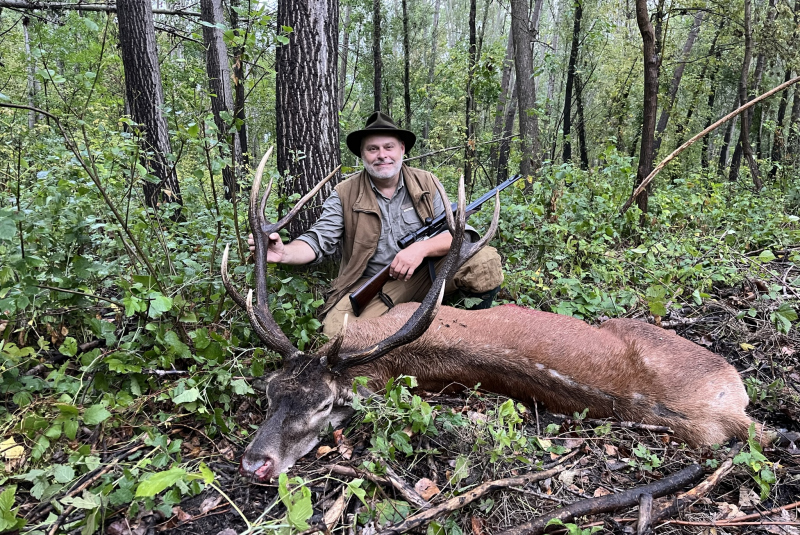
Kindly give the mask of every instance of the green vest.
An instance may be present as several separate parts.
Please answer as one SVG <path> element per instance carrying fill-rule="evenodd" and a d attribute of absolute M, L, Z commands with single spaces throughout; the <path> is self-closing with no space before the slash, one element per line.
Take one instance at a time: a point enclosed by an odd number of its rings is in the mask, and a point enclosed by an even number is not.
<path fill-rule="evenodd" d="M 323 317 L 340 299 L 353 290 L 358 280 L 362 277 L 368 263 L 376 251 L 382 228 L 380 209 L 366 171 L 360 173 L 342 182 L 335 187 L 343 207 L 344 230 L 342 240 L 342 260 L 338 276 L 333 282 L 331 291 L 322 310 Z M 402 164 L 402 170 L 404 183 L 416 212 L 422 221 L 434 217 L 433 197 L 436 191 L 435 178 L 431 173 Z"/>

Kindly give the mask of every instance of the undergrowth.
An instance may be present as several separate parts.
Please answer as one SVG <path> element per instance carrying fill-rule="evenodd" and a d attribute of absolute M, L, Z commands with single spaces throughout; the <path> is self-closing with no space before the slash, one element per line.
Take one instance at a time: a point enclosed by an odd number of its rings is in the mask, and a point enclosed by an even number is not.
<path fill-rule="evenodd" d="M 187 448 L 170 430 L 181 421 L 199 429 L 208 440 L 241 444 L 251 430 L 236 417 L 243 401 L 259 404 L 250 382 L 276 366 L 276 356 L 260 348 L 245 315 L 227 299 L 218 273 L 223 243 L 232 242 L 231 272 L 239 287 L 252 286 L 252 266 L 241 261 L 247 247 L 236 243 L 233 205 L 218 200 L 203 185 L 222 165 L 215 159 L 207 170 L 184 176 L 187 219 L 173 222 L 144 210 L 120 171 L 135 153 L 135 143 L 121 132 L 106 132 L 93 147 L 95 169 L 109 191 L 127 199 L 123 210 L 127 227 L 157 268 L 148 273 L 119 222 L 110 218 L 85 169 L 56 140 L 38 139 L 32 146 L 18 177 L 25 187 L 4 189 L 0 206 L 0 373 L 0 424 L 4 465 L 0 481 L 0 529 L 13 529 L 21 522 L 15 503 L 52 500 L 54 510 L 23 529 L 31 533 L 45 532 L 61 509 L 71 506 L 86 510 L 76 527 L 92 533 L 110 507 L 134 517 L 141 508 L 157 508 L 169 516 L 173 505 L 205 488 L 210 479 L 192 476 L 198 463 L 183 456 Z M 796 330 L 798 273 L 774 267 L 800 262 L 800 223 L 791 208 L 795 193 L 786 184 L 772 183 L 756 195 L 742 182 L 723 182 L 714 174 L 691 173 L 657 184 L 643 226 L 637 209 L 617 213 L 631 191 L 632 162 L 609 145 L 599 167 L 585 172 L 570 165 L 545 166 L 538 178 L 504 193 L 500 229 L 494 243 L 504 257 L 506 279 L 500 300 L 588 319 L 640 314 L 665 317 L 681 308 L 701 305 L 716 287 L 731 287 L 758 280 L 765 288 L 752 312 L 783 334 Z M 495 467 L 510 459 L 535 465 L 555 446 L 521 431 L 521 408 L 509 400 L 472 419 L 428 404 L 407 390 L 408 379 L 390 385 L 379 409 L 365 409 L 365 420 L 374 426 L 370 445 L 378 460 L 420 454 L 405 431 L 428 437 L 427 453 L 435 452 L 442 426 L 476 451 L 456 451 L 448 485 L 458 489 L 477 450 Z M 311 349 L 323 342 L 315 314 L 322 303 L 329 273 L 270 267 L 271 307 L 277 323 L 299 348 Z M 149 448 L 126 457 L 122 472 L 105 472 L 78 496 L 64 496 L 77 480 L 113 460 L 102 450 L 144 443 Z M 770 399 L 778 387 L 753 380 L 747 385 L 751 398 Z M 194 130 L 180 133 L 197 149 L 215 134 Z M 436 171 L 452 192 L 458 169 L 442 167 Z M 491 210 L 484 210 L 469 221 L 483 229 Z M 247 234 L 243 202 L 238 207 L 241 239 Z M 272 200 L 269 209 L 273 217 L 280 199 Z M 49 163 L 35 168 L 29 160 Z"/>

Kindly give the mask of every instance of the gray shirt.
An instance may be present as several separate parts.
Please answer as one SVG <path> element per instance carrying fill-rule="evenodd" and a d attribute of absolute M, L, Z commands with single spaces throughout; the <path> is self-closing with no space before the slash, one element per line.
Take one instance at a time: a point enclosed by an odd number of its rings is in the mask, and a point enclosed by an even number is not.
<path fill-rule="evenodd" d="M 370 277 L 391 263 L 400 249 L 396 243 L 399 239 L 423 226 L 423 222 L 417 214 L 401 174 L 399 184 L 390 200 L 378 191 L 370 177 L 370 183 L 379 205 L 382 220 L 381 233 L 375 254 L 368 262 L 364 275 Z M 321 217 L 309 230 L 297 239 L 307 243 L 315 252 L 317 262 L 323 257 L 334 253 L 342 237 L 344 229 L 343 206 L 338 194 L 335 190 L 324 202 Z M 442 214 L 444 210 L 443 203 L 438 191 L 433 191 L 434 216 Z"/>

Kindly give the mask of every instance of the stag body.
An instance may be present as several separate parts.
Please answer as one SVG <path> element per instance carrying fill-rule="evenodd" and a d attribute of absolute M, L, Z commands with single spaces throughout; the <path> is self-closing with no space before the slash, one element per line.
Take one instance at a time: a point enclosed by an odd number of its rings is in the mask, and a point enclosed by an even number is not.
<path fill-rule="evenodd" d="M 354 377 L 367 376 L 369 390 L 383 389 L 390 377 L 414 375 L 422 389 L 437 391 L 456 384 L 470 388 L 479 384 L 482 389 L 529 402 L 539 401 L 553 412 L 571 414 L 589 408 L 589 417 L 606 417 L 672 427 L 676 438 L 693 446 L 720 443 L 733 436 L 746 439 L 751 419 L 743 412 L 749 401 L 737 371 L 719 356 L 668 331 L 636 320 L 621 319 L 609 320 L 597 328 L 575 318 L 508 305 L 476 312 L 442 306 L 428 330 L 419 338 L 373 362 L 347 369 L 338 377 L 316 360 L 301 361 L 274 376 L 267 391 L 269 407 L 284 407 L 288 410 L 268 411 L 269 415 L 246 450 L 242 463 L 243 473 L 265 480 L 289 466 L 315 446 L 320 429 L 331 423 L 338 425 L 348 416 Z M 340 350 L 356 350 L 377 343 L 398 330 L 418 307 L 414 303 L 399 305 L 380 318 L 360 321 L 349 326 Z M 331 410 L 326 416 L 308 406 Z"/>
<path fill-rule="evenodd" d="M 240 306 L 247 308 L 251 324 L 267 347 L 283 357 L 283 368 L 266 379 L 267 417 L 244 452 L 240 472 L 260 480 L 270 480 L 316 446 L 320 431 L 329 425 L 338 426 L 351 414 L 353 377 L 367 376 L 371 390 L 383 388 L 390 377 L 414 375 L 423 389 L 438 390 L 457 383 L 471 388 L 479 383 L 483 389 L 531 402 L 540 401 L 552 411 L 567 413 L 588 409 L 591 417 L 610 417 L 672 427 L 677 438 L 692 445 L 717 444 L 733 436 L 745 439 L 751 421 L 743 411 L 749 401 L 738 373 L 723 358 L 658 327 L 631 320 L 609 320 L 597 329 L 578 319 L 508 305 L 482 311 L 467 311 L 440 306 L 444 283 L 495 233 L 500 210 L 497 198 L 492 223 L 485 236 L 475 244 L 463 243 L 465 208 L 463 179 L 459 186 L 458 218 L 446 211 L 453 244 L 422 304 L 406 303 L 378 318 L 362 320 L 344 328 L 341 334 L 312 355 L 299 351 L 279 329 L 267 307 L 266 260 L 267 236 L 282 229 L 325 182 L 310 192 L 277 224 L 267 224 L 263 214 L 269 186 L 259 206 L 257 195 L 268 152 L 258 167 L 251 196 L 249 214 L 255 242 L 257 307 L 252 304 L 252 290 L 245 299 L 233 286 L 227 275 L 228 247 L 223 255 L 222 274 L 227 291 Z M 442 187 L 437 183 L 445 205 L 451 205 Z"/>

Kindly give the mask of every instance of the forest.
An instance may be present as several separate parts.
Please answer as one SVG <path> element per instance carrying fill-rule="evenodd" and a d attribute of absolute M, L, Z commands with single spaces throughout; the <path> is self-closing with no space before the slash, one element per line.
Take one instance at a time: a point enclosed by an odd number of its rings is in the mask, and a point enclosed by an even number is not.
<path fill-rule="evenodd" d="M 0 534 L 300 533 L 473 535 L 539 533 L 800 533 L 800 323 L 800 0 L 63 0 L 0 0 L 0 504 Z M 593 418 L 587 411 L 551 412 L 539 403 L 505 397 L 471 384 L 434 392 L 418 388 L 414 376 L 398 376 L 367 397 L 361 377 L 351 386 L 353 419 L 323 429 L 316 447 L 273 481 L 252 481 L 239 475 L 239 462 L 268 411 L 264 379 L 291 360 L 264 345 L 259 324 L 223 284 L 223 254 L 237 289 L 258 287 L 248 243 L 250 195 L 260 160 L 270 150 L 263 174 L 275 190 L 261 209 L 275 222 L 329 173 L 333 178 L 281 233 L 295 239 L 315 222 L 333 186 L 363 168 L 344 142 L 377 109 L 418 137 L 406 161 L 437 176 L 453 201 L 461 178 L 470 201 L 516 174 L 523 177 L 501 193 L 498 229 L 490 243 L 500 252 L 505 279 L 494 306 L 511 305 L 571 317 L 594 326 L 618 317 L 653 324 L 724 358 L 740 376 L 753 422 L 747 437 L 711 445 L 688 445 L 670 427 L 622 418 Z M 311 354 L 327 343 L 317 316 L 339 268 L 336 257 L 308 266 L 269 265 L 258 301 L 292 348 Z M 489 203 L 468 222 L 483 232 L 493 219 Z M 707 372 L 700 361 L 687 364 L 686 384 Z M 470 297 L 446 302 L 458 310 L 470 306 Z M 777 438 L 762 441 L 761 424 Z"/>

